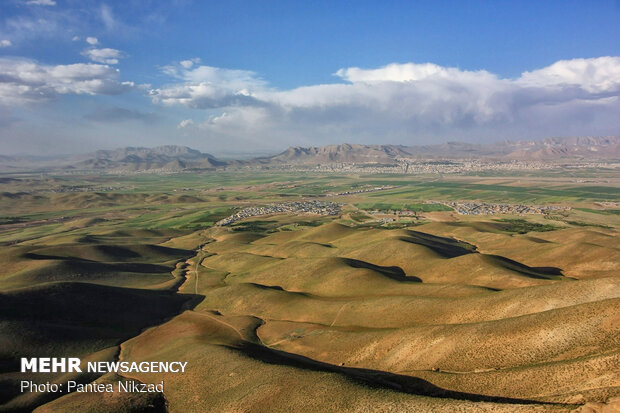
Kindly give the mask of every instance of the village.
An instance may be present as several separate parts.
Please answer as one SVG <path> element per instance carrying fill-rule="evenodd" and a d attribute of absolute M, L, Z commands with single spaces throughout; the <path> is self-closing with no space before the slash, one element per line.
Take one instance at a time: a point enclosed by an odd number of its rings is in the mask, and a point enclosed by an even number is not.
<path fill-rule="evenodd" d="M 569 210 L 569 207 L 554 205 L 548 205 L 544 206 L 538 205 L 509 204 L 503 203 L 489 203 L 473 201 L 427 201 L 427 204 L 431 205 L 435 204 L 448 206 L 454 210 L 458 215 L 485 215 L 508 214 L 547 214 L 552 212 Z M 410 210 L 404 209 L 402 210 L 374 210 L 367 212 L 372 215 L 380 215 L 387 214 L 404 217 L 418 216 L 419 212 L 425 211 Z"/>
<path fill-rule="evenodd" d="M 439 173 L 452 174 L 496 170 L 494 171 L 515 170 L 540 170 L 557 168 L 561 166 L 547 162 L 529 161 L 489 161 L 476 159 L 472 160 L 411 160 L 397 159 L 396 163 L 390 164 L 356 163 L 338 163 L 298 165 L 289 164 L 261 166 L 257 169 L 283 170 L 301 172 L 341 172 L 364 173 L 385 173 L 408 174 L 435 174 Z M 255 169 L 255 166 L 247 166 L 246 169 Z"/>
<path fill-rule="evenodd" d="M 245 208 L 234 214 L 217 222 L 217 226 L 227 226 L 241 220 L 253 217 L 275 214 L 312 214 L 328 216 L 340 215 L 342 204 L 324 201 L 313 200 L 285 203 L 281 203 Z M 568 207 L 551 205 L 547 206 L 497 203 L 489 203 L 470 201 L 428 201 L 429 204 L 441 204 L 450 207 L 459 215 L 484 215 L 507 214 L 547 214 L 554 211 L 561 211 L 571 209 Z M 396 218 L 391 217 L 378 219 L 383 223 L 394 222 L 400 217 L 419 217 L 418 211 L 412 210 L 374 210 L 367 212 L 371 215 L 382 215 L 387 214 L 396 216 Z M 380 188 L 372 188 L 376 190 Z"/>
<path fill-rule="evenodd" d="M 470 201 L 472 202 L 462 202 L 441 202 L 444 204 L 454 209 L 459 215 L 481 215 L 504 214 L 546 214 L 553 211 L 568 210 L 568 207 L 551 205 L 544 206 L 534 205 L 510 204 L 485 203 Z"/>
<path fill-rule="evenodd" d="M 300 172 L 367 173 L 374 173 L 381 174 L 385 173 L 418 175 L 423 174 L 456 174 L 489 171 L 524 171 L 560 169 L 568 167 L 581 169 L 602 167 L 613 168 L 619 168 L 620 164 L 612 162 L 594 162 L 590 161 L 580 162 L 573 161 L 560 163 L 536 161 L 514 160 L 507 161 L 475 159 L 438 160 L 426 159 L 420 160 L 402 159 L 397 159 L 396 163 L 388 164 L 358 163 L 349 163 L 339 162 L 333 163 L 297 165 L 293 164 L 269 165 L 247 165 L 242 167 L 234 166 L 225 169 L 266 170 L 279 170 Z"/>
<path fill-rule="evenodd" d="M 280 203 L 262 206 L 250 207 L 244 209 L 232 215 L 217 222 L 216 225 L 221 226 L 226 226 L 243 219 L 258 216 L 274 214 L 291 214 L 304 213 L 322 215 L 326 216 L 331 215 L 339 215 L 342 205 L 330 202 L 313 200 L 311 201 L 285 203 Z"/>

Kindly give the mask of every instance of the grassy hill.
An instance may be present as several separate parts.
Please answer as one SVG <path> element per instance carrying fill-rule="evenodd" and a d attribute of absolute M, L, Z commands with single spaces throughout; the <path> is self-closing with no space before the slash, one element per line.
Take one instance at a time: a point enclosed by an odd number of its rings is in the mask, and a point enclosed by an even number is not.
<path fill-rule="evenodd" d="M 131 411 L 425 411 L 568 412 L 578 408 L 598 410 L 620 395 L 620 319 L 620 251 L 618 247 L 620 215 L 600 211 L 613 210 L 617 187 L 556 182 L 557 177 L 431 177 L 319 174 L 222 172 L 209 174 L 110 176 L 51 176 L 22 175 L 2 182 L 0 241 L 0 411 Z M 90 374 L 26 375 L 19 373 L 19 357 L 51 355 L 95 360 L 188 361 L 187 374 L 134 373 L 125 376 Z M 145 383 L 165 381 L 164 394 L 21 394 L 18 386 L 23 377 L 59 383 L 70 379 L 85 383 L 133 380 Z M 341 216 L 272 215 L 247 218 L 227 228 L 213 223 L 245 207 L 319 197 L 342 204 Z M 426 201 L 433 199 L 550 203 L 576 207 L 556 214 L 466 216 Z M 416 208 L 416 216 L 398 216 L 393 211 L 363 212 L 357 207 L 380 205 Z M 332 194 L 379 185 L 394 185 L 396 189 L 341 195 Z M 118 189 L 62 193 L 66 187 Z"/>

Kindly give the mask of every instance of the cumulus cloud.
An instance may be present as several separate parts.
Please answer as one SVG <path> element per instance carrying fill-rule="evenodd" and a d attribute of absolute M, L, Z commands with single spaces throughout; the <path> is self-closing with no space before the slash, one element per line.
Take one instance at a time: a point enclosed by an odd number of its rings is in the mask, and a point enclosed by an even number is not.
<path fill-rule="evenodd" d="M 12 46 L 12 42 L 11 41 L 7 39 L 2 39 L 4 40 L 0 40 L 0 48 L 8 47 Z"/>
<path fill-rule="evenodd" d="M 349 82 L 384 82 L 388 81 L 401 82 L 406 82 L 428 80 L 443 80 L 460 81 L 464 82 L 482 78 L 491 79 L 496 78 L 491 74 L 483 70 L 474 72 L 470 71 L 462 71 L 456 68 L 447 68 L 431 63 L 427 63 L 417 64 L 413 63 L 399 64 L 393 63 L 377 69 L 344 68 L 337 71 L 335 75 Z"/>
<path fill-rule="evenodd" d="M 610 92 L 615 93 L 619 92 L 620 80 L 620 57 L 608 57 L 603 57 L 587 59 L 583 59 L 561 60 L 547 67 L 541 69 L 523 73 L 521 77 L 518 81 L 521 85 L 525 85 L 535 87 L 548 87 L 552 86 L 563 87 L 568 87 L 573 86 L 593 94 Z"/>
<path fill-rule="evenodd" d="M 87 37 L 86 40 L 87 43 L 91 45 L 97 45 L 99 42 L 97 38 L 95 37 Z M 75 40 L 75 37 L 74 38 Z"/>
<path fill-rule="evenodd" d="M 118 64 L 120 58 L 125 57 L 124 53 L 116 49 L 108 48 L 102 48 L 100 49 L 95 48 L 91 49 L 87 49 L 82 52 L 84 56 L 95 62 L 107 64 Z"/>
<path fill-rule="evenodd" d="M 119 70 L 106 65 L 92 64 L 44 65 L 30 60 L 20 59 L 0 58 L 0 104 L 10 105 L 31 103 L 54 98 L 59 95 L 72 94 L 82 94 L 93 95 L 97 94 L 114 95 L 128 91 L 135 86 L 132 82 L 119 82 Z"/>
<path fill-rule="evenodd" d="M 412 143 L 411 139 L 462 138 L 514 138 L 563 134 L 597 134 L 616 133 L 620 126 L 616 113 L 620 108 L 620 56 L 565 60 L 540 69 L 525 72 L 518 78 L 503 78 L 485 70 L 469 71 L 427 63 L 390 64 L 379 68 L 342 68 L 334 74 L 343 81 L 335 84 L 315 85 L 286 90 L 274 90 L 254 72 L 219 68 L 194 64 L 175 64 L 161 69 L 172 78 L 173 83 L 149 91 L 153 101 L 158 103 L 221 111 L 222 115 L 211 117 L 194 128 L 224 138 L 250 134 L 257 139 L 291 139 L 301 142 L 323 143 L 343 140 Z"/>
<path fill-rule="evenodd" d="M 256 73 L 248 70 L 226 69 L 203 65 L 194 66 L 195 63 L 199 63 L 201 59 L 195 58 L 188 61 L 184 61 L 177 65 L 170 65 L 162 67 L 162 71 L 170 76 L 179 80 L 194 83 L 203 83 L 220 84 L 224 87 L 231 89 L 240 88 L 257 88 L 266 85 L 266 82 L 259 78 Z"/>
<path fill-rule="evenodd" d="M 206 109 L 233 106 L 243 106 L 261 104 L 260 100 L 254 95 L 264 89 L 266 83 L 253 72 L 244 70 L 233 70 L 201 65 L 197 66 L 190 65 L 185 61 L 175 65 L 163 66 L 162 71 L 173 78 L 182 82 L 155 89 L 151 89 L 149 93 L 154 102 L 168 105 L 181 104 L 189 107 Z"/>
<path fill-rule="evenodd" d="M 50 6 L 55 6 L 56 4 L 57 3 L 53 0 L 28 0 L 26 3 L 26 4 L 31 5 Z"/>
<path fill-rule="evenodd" d="M 180 62 L 179 61 L 180 66 L 184 68 L 185 69 L 189 69 L 196 64 L 201 62 L 200 58 L 191 58 L 193 59 L 184 60 Z"/>

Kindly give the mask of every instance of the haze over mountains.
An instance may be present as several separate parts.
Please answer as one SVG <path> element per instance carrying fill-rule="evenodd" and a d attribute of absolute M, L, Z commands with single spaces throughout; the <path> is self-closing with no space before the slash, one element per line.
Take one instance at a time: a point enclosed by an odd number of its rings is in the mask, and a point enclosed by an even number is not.
<path fill-rule="evenodd" d="M 195 150 L 185 146 L 169 145 L 151 148 L 137 147 L 129 147 L 112 150 L 101 150 L 97 151 L 93 154 L 89 154 L 77 157 L 78 161 L 75 165 L 75 169 L 125 168 L 138 170 L 151 169 L 161 169 L 172 170 L 185 169 L 189 167 L 203 169 L 221 166 L 225 166 L 227 162 L 216 159 L 213 155 Z"/>
<path fill-rule="evenodd" d="M 210 169 L 227 165 L 231 162 L 219 160 L 211 154 L 201 152 L 185 146 L 171 145 L 165 145 L 151 148 L 141 147 L 128 147 L 111 150 L 100 150 L 85 154 L 51 158 L 47 158 L 23 156 L 0 156 L 0 168 L 5 170 L 31 168 L 54 169 L 96 170 L 137 171 L 151 170 L 174 171 L 189 169 Z"/>
<path fill-rule="evenodd" d="M 399 159 L 434 158 L 473 158 L 482 157 L 503 160 L 519 159 L 524 160 L 555 160 L 563 158 L 620 159 L 620 137 L 593 137 L 549 138 L 539 141 L 519 141 L 515 142 L 507 141 L 489 144 L 474 144 L 459 142 L 449 142 L 435 145 L 413 146 L 391 145 L 369 145 L 347 144 L 305 148 L 301 147 L 291 147 L 277 155 L 267 158 L 270 162 L 315 163 L 345 162 L 366 163 L 374 162 L 381 163 L 392 163 Z"/>
<path fill-rule="evenodd" d="M 140 171 L 148 170 L 175 171 L 195 169 L 209 169 L 226 167 L 262 165 L 302 165 L 339 163 L 394 164 L 402 160 L 433 159 L 462 159 L 481 158 L 500 161 L 519 160 L 556 161 L 565 159 L 590 160 L 603 160 L 620 159 L 620 135 L 609 137 L 589 137 L 549 138 L 538 141 L 507 141 L 488 144 L 476 144 L 457 142 L 418 146 L 343 144 L 314 147 L 290 147 L 279 154 L 246 160 L 221 160 L 212 155 L 185 146 L 169 145 L 151 148 L 139 147 L 128 147 L 111 150 L 99 150 L 88 154 L 51 158 L 20 156 L 0 156 L 0 168 L 7 170 L 18 170 L 27 168 L 91 170 Z"/>

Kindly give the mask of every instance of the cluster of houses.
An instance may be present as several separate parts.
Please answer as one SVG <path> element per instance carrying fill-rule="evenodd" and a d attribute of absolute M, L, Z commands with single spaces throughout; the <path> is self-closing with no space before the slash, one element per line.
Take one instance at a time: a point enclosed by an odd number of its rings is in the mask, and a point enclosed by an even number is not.
<path fill-rule="evenodd" d="M 240 220 L 256 216 L 276 214 L 290 214 L 305 213 L 321 215 L 338 215 L 341 210 L 341 205 L 336 203 L 316 200 L 310 201 L 303 201 L 273 204 L 264 206 L 248 207 L 232 215 L 217 222 L 216 225 L 223 226 L 229 225 Z"/>
<path fill-rule="evenodd" d="M 443 202 L 444 204 L 453 208 L 458 214 L 465 215 L 477 215 L 500 214 L 546 214 L 555 211 L 566 210 L 570 209 L 568 207 L 551 205 L 547 206 L 512 204 L 483 203 L 472 201 L 470 202 Z"/>

